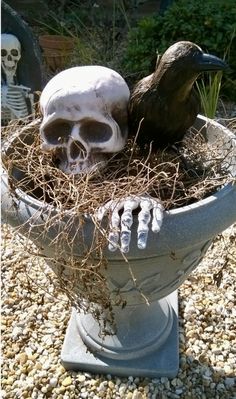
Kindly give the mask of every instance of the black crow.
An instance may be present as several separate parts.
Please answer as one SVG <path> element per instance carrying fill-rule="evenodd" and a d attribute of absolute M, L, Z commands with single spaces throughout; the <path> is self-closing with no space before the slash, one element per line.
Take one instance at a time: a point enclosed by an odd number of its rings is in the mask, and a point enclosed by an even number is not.
<path fill-rule="evenodd" d="M 180 41 L 169 47 L 157 63 L 155 72 L 139 81 L 135 86 L 131 94 L 129 105 L 129 128 L 131 135 L 135 135 L 139 129 L 137 141 L 142 147 L 153 142 L 153 148 L 157 148 L 174 144 L 182 139 L 188 128 L 193 125 L 200 109 L 200 101 L 196 92 L 193 87 L 194 83 L 201 72 L 222 70 L 226 68 L 226 63 L 218 57 L 208 54 L 203 53 L 202 49 L 194 43 L 187 41 Z"/>

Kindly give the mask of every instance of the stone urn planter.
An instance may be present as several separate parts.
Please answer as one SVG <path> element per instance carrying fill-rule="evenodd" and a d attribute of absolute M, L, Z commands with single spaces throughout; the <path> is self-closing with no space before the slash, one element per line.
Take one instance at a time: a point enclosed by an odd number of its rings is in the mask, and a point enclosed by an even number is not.
<path fill-rule="evenodd" d="M 150 231 L 146 250 L 138 250 L 135 238 L 131 243 L 126 261 L 119 251 L 115 252 L 104 251 L 108 262 L 102 273 L 106 276 L 112 302 L 118 295 L 127 306 L 122 307 L 117 305 L 113 306 L 115 325 L 108 325 L 111 333 L 104 336 L 100 334 L 100 325 L 91 313 L 79 312 L 74 309 L 70 320 L 61 354 L 62 363 L 68 369 L 79 369 L 99 373 L 110 373 L 129 376 L 174 377 L 178 371 L 178 312 L 177 289 L 197 266 L 204 256 L 214 237 L 236 221 L 236 186 L 230 183 L 220 189 L 212 195 L 191 205 L 171 210 L 166 212 L 161 230 L 156 236 Z M 30 227 L 30 237 L 50 258 L 55 255 L 53 241 L 59 229 L 63 229 L 64 220 L 60 220 L 60 225 L 49 227 L 46 235 L 42 233 L 45 221 L 44 215 L 49 212 L 56 214 L 57 210 L 50 205 L 31 197 L 18 189 L 12 194 L 9 186 L 7 172 L 4 170 L 2 180 L 2 214 L 5 221 L 13 226 L 18 227 L 19 231 L 27 235 Z M 227 154 L 225 162 L 229 164 L 229 173 L 236 175 L 235 159 L 236 149 L 235 137 L 230 131 L 214 121 L 199 115 L 195 124 L 196 129 L 202 129 L 209 143 L 219 136 L 223 141 L 222 154 Z M 86 219 L 83 229 L 83 236 L 89 245 L 93 237 L 94 225 L 91 219 Z M 82 254 L 80 239 L 75 235 L 73 250 L 76 257 L 81 258 Z M 16 179 L 22 179 L 22 172 L 15 167 L 11 172 Z M 11 152 L 14 145 L 14 138 L 6 145 L 6 156 Z M 136 234 L 138 222 L 136 218 L 132 227 L 133 238 Z M 78 221 L 75 217 L 71 234 L 75 234 Z M 30 137 L 26 138 L 30 145 Z M 131 271 L 135 278 L 131 278 Z M 65 254 L 67 249 L 65 244 Z"/>
<path fill-rule="evenodd" d="M 76 42 L 74 38 L 66 36 L 56 35 L 41 35 L 39 38 L 39 43 L 43 51 L 43 53 L 46 63 L 51 71 L 55 71 L 58 69 L 62 70 L 66 65 L 70 59 L 71 56 L 75 48 Z"/>

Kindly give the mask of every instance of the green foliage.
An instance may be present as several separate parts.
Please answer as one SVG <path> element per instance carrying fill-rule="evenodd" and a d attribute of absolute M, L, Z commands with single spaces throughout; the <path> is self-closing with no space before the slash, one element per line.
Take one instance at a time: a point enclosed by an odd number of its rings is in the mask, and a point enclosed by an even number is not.
<path fill-rule="evenodd" d="M 229 72 L 224 72 L 224 92 L 232 97 L 236 98 L 236 5 L 235 0 L 229 0 L 225 1 L 219 0 L 175 0 L 163 15 L 157 15 L 141 20 L 136 27 L 131 30 L 128 37 L 128 42 L 125 55 L 123 61 L 123 68 L 127 75 L 135 73 L 136 79 L 148 74 L 153 71 L 155 64 L 156 52 L 162 53 L 173 43 L 180 40 L 187 40 L 192 41 L 200 46 L 205 51 L 223 58 L 228 49 L 229 43 L 231 39 L 231 45 L 227 55 L 226 60 L 232 70 Z"/>
<path fill-rule="evenodd" d="M 202 109 L 203 114 L 209 118 L 214 119 L 215 117 L 218 103 L 222 77 L 222 73 L 221 71 L 217 72 L 217 73 L 208 75 L 208 82 L 204 79 L 203 78 L 198 81 L 200 82 L 196 82 L 197 89 L 200 97 Z"/>
<path fill-rule="evenodd" d="M 71 66 L 80 65 L 96 64 L 105 65 L 118 70 L 120 69 L 120 54 L 123 53 L 124 40 L 126 39 L 126 33 L 130 28 L 129 20 L 125 8 L 123 0 L 112 0 L 111 7 L 107 9 L 101 6 L 97 6 L 92 0 L 85 2 L 80 1 L 80 5 L 78 8 L 78 1 L 69 0 L 64 11 L 60 10 L 55 11 L 56 0 L 52 0 L 51 9 L 48 14 L 46 19 L 38 21 L 42 32 L 45 34 L 52 34 L 69 36 L 76 39 L 76 48 L 71 59 L 67 67 Z"/>
<path fill-rule="evenodd" d="M 53 12 L 49 12 L 47 18 L 47 19 L 42 20 L 38 20 L 39 25 L 43 31 L 44 30 L 47 34 L 52 35 L 56 35 L 73 37 L 74 35 L 73 31 L 70 30 L 70 29 L 63 19 L 57 17 L 57 15 Z"/>

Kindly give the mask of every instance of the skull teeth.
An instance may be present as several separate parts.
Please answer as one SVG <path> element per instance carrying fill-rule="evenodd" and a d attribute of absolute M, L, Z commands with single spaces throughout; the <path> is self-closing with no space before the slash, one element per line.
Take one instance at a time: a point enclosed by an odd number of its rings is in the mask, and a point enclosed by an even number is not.
<path fill-rule="evenodd" d="M 90 173 L 98 171 L 102 169 L 106 165 L 108 158 L 107 159 L 107 154 L 100 154 L 100 156 L 92 157 L 91 156 L 84 160 L 80 160 L 70 161 L 69 160 L 64 158 L 58 167 L 62 170 L 67 174 L 72 174 L 74 175 L 84 173 Z"/>
<path fill-rule="evenodd" d="M 15 69 L 15 64 L 12 66 L 8 66 L 4 63 L 3 63 L 6 70 L 9 71 L 14 71 Z"/>

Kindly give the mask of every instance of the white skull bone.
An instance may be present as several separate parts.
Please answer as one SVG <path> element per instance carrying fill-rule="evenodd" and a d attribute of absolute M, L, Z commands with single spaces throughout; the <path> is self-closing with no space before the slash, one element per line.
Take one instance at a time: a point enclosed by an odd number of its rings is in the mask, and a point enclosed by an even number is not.
<path fill-rule="evenodd" d="M 1 62 L 2 68 L 6 76 L 6 82 L 9 86 L 9 84 L 14 84 L 14 77 L 16 74 L 17 69 L 17 65 L 21 57 L 21 45 L 17 37 L 11 34 L 4 33 L 2 34 L 1 35 Z"/>
<path fill-rule="evenodd" d="M 42 93 L 40 100 L 40 105 L 43 117 L 40 129 L 40 133 L 43 143 L 43 148 L 48 151 L 55 149 L 60 160 L 59 166 L 65 173 L 76 174 L 96 169 L 100 166 L 104 166 L 107 155 L 122 150 L 126 142 L 128 132 L 127 119 L 127 106 L 130 94 L 128 86 L 122 77 L 116 72 L 108 68 L 100 66 L 81 66 L 68 69 L 59 73 L 49 81 Z"/>

